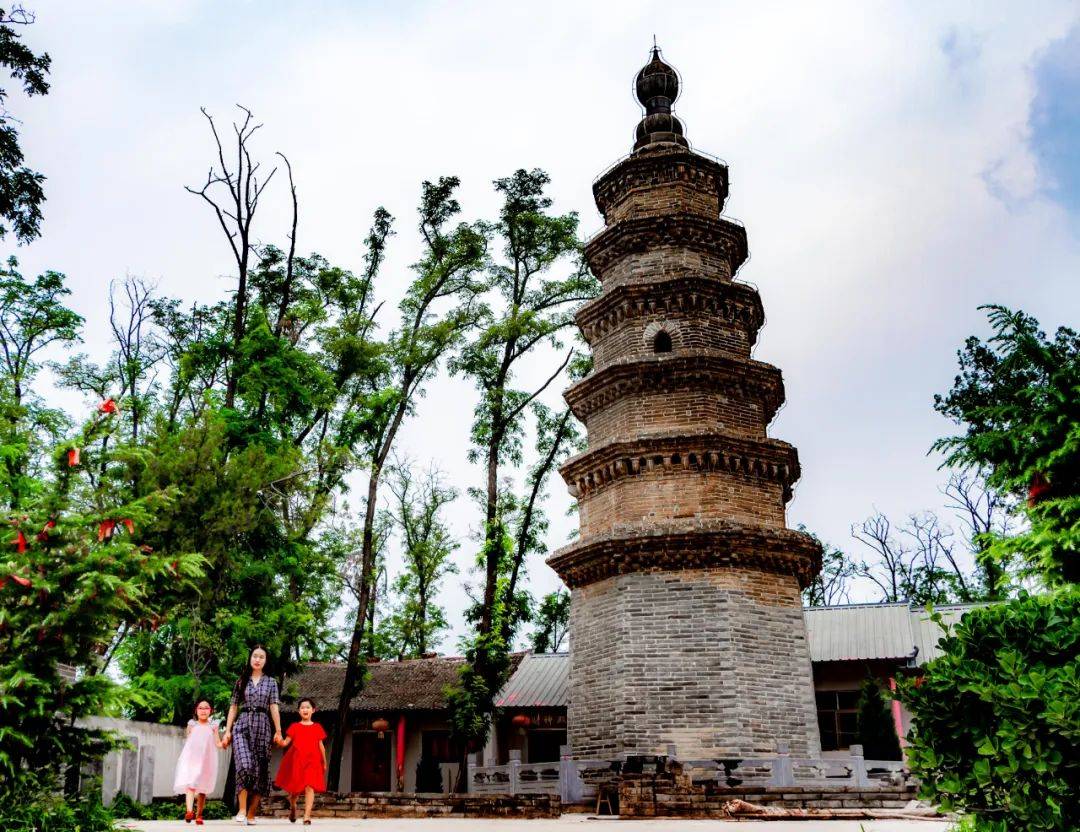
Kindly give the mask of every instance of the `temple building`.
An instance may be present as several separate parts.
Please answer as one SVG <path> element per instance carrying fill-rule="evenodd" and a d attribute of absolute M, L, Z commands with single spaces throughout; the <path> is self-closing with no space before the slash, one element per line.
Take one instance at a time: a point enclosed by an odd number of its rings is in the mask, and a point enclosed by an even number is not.
<path fill-rule="evenodd" d="M 820 567 L 820 547 L 809 535 L 786 528 L 785 507 L 801 472 L 795 447 L 767 436 L 767 427 L 785 398 L 780 370 L 750 357 L 765 316 L 757 290 L 735 278 L 749 254 L 744 227 L 721 216 L 728 190 L 728 167 L 691 149 L 673 109 L 681 82 L 656 48 L 634 84 L 645 113 L 638 126 L 633 152 L 601 175 L 592 188 L 606 227 L 586 245 L 587 262 L 602 283 L 602 294 L 579 310 L 576 320 L 593 353 L 594 371 L 564 393 L 568 403 L 587 429 L 588 449 L 560 469 L 580 508 L 580 538 L 547 561 L 571 589 L 568 741 L 575 758 L 614 759 L 636 754 L 663 754 L 673 744 L 683 759 L 739 758 L 772 753 L 782 741 L 799 757 L 818 757 L 821 747 L 800 591 Z"/>

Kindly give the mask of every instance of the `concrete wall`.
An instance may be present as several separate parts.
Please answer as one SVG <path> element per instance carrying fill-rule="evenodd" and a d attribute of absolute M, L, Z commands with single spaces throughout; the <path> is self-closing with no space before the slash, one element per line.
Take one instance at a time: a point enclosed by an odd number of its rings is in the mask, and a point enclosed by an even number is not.
<path fill-rule="evenodd" d="M 149 756 L 153 757 L 152 770 L 152 798 L 174 796 L 173 785 L 176 763 L 186 738 L 184 729 L 176 726 L 101 717 L 94 717 L 79 721 L 79 725 L 112 731 L 130 741 L 132 749 L 114 751 L 107 755 L 102 766 L 102 783 L 103 799 L 108 806 L 118 792 L 125 791 L 134 799 L 139 799 L 137 783 L 145 779 L 150 772 Z M 220 798 L 223 794 L 231 753 L 227 751 L 218 751 L 219 768 L 217 784 L 213 793 L 207 797 Z M 150 753 L 144 749 L 154 749 Z"/>

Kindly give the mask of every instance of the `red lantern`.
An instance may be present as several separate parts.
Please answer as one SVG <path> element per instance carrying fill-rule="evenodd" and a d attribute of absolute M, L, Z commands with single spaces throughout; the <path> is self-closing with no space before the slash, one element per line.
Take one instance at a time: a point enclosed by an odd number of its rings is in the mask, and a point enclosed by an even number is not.
<path fill-rule="evenodd" d="M 118 407 L 116 403 L 112 398 L 107 398 L 99 407 L 99 412 L 106 414 L 113 414 L 118 411 Z"/>
<path fill-rule="evenodd" d="M 511 721 L 514 726 L 521 728 L 527 728 L 531 723 L 530 717 L 524 714 L 518 714 L 513 717 Z"/>
<path fill-rule="evenodd" d="M 384 734 L 389 728 L 389 722 L 385 719 L 380 717 L 372 722 L 372 729 L 377 732 L 380 739 L 383 738 Z"/>
<path fill-rule="evenodd" d="M 75 467 L 79 465 L 81 460 L 81 451 L 78 447 L 69 449 L 67 453 L 68 465 L 70 467 Z"/>

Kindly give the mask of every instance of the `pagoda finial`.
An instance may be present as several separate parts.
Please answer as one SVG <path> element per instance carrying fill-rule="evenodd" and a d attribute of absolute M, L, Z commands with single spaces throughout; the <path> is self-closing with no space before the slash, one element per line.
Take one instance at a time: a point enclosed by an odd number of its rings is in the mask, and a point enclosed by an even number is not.
<path fill-rule="evenodd" d="M 675 69 L 663 61 L 654 34 L 654 42 L 651 52 L 651 59 L 638 73 L 635 80 L 635 89 L 638 100 L 645 109 L 645 115 L 638 125 L 636 133 L 635 152 L 651 144 L 672 143 L 688 147 L 681 122 L 672 112 L 672 107 L 679 94 L 680 88 L 679 76 Z"/>

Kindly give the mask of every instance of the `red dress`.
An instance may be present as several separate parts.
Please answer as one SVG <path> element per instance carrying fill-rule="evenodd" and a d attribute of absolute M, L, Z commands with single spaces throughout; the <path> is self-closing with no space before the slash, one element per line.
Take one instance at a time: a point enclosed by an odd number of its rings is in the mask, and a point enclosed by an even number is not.
<path fill-rule="evenodd" d="M 318 744 L 327 737 L 322 726 L 314 722 L 308 725 L 298 722 L 290 726 L 286 733 L 292 740 L 283 757 L 274 785 L 290 794 L 303 793 L 308 786 L 318 792 L 325 792 L 326 788 L 323 756 Z"/>

